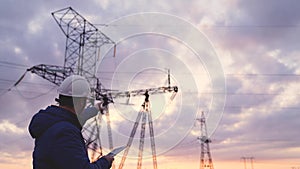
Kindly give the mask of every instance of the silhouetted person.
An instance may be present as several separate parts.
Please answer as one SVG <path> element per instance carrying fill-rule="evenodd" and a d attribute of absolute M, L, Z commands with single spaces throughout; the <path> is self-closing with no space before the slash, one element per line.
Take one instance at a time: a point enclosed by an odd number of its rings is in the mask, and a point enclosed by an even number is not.
<path fill-rule="evenodd" d="M 29 126 L 29 131 L 31 135 L 35 140 L 35 145 L 33 153 L 33 168 L 36 169 L 109 169 L 111 166 L 114 159 L 112 156 L 105 156 L 92 163 L 90 162 L 84 140 L 81 132 L 82 126 L 86 119 L 77 120 L 84 116 L 84 113 L 82 113 L 86 105 L 86 101 L 90 95 L 90 87 L 86 79 L 78 75 L 73 75 L 66 78 L 58 88 L 59 98 L 55 100 L 59 103 L 59 106 L 50 105 L 44 110 L 40 110 L 32 119 Z"/>

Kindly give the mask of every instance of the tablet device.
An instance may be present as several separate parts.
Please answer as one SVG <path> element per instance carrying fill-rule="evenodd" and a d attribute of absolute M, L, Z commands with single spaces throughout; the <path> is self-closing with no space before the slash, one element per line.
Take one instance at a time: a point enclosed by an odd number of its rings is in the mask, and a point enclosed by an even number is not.
<path fill-rule="evenodd" d="M 114 149 L 109 153 L 106 155 L 110 156 L 114 156 L 113 157 L 125 149 L 127 146 L 120 146 L 122 147 L 118 147 Z"/>

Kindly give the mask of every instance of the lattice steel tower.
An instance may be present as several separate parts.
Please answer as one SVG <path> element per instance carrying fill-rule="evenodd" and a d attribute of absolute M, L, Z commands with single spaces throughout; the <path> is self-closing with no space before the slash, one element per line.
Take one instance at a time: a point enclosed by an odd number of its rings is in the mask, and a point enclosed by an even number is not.
<path fill-rule="evenodd" d="M 51 14 L 59 26 L 66 37 L 66 42 L 64 62 L 63 66 L 52 65 L 48 65 L 42 64 L 34 66 L 28 70 L 57 85 L 59 85 L 64 79 L 70 75 L 75 74 L 84 76 L 89 82 L 97 100 L 102 100 L 101 93 L 102 93 L 101 89 L 104 87 L 101 87 L 99 79 L 95 76 L 97 69 L 97 64 L 100 59 L 100 48 L 105 45 L 114 45 L 114 56 L 116 47 L 115 42 L 113 41 L 87 20 L 77 12 L 70 7 L 56 11 Z"/>
<path fill-rule="evenodd" d="M 77 12 L 70 7 L 68 7 L 54 12 L 51 14 L 66 37 L 66 41 L 64 62 L 63 66 L 40 64 L 27 69 L 27 71 L 34 73 L 43 78 L 59 86 L 65 78 L 74 74 L 84 76 L 88 81 L 90 83 L 91 89 L 96 100 L 101 100 L 105 105 L 104 111 L 97 115 L 93 120 L 97 123 L 89 131 L 91 135 L 87 139 L 87 146 L 93 150 L 101 151 L 98 153 L 102 156 L 102 150 L 100 137 L 93 138 L 94 135 L 99 136 L 100 123 L 102 114 L 105 114 L 107 118 L 107 128 L 108 132 L 109 148 L 112 149 L 113 145 L 108 108 L 107 110 L 108 100 L 111 102 L 113 101 L 106 95 L 107 91 L 101 85 L 100 80 L 96 76 L 97 64 L 100 60 L 100 48 L 106 45 L 113 45 L 114 49 L 113 55 L 115 56 L 116 48 L 116 44 L 107 36 Z M 25 74 L 17 81 L 16 85 L 24 78 Z M 89 143 L 93 143 L 93 147 L 90 147 Z M 93 104 L 94 100 L 91 100 L 90 104 Z"/>
<path fill-rule="evenodd" d="M 200 119 L 196 119 L 200 121 L 201 136 L 199 137 L 198 138 L 200 142 L 201 147 L 200 164 L 200 169 L 214 169 L 212 159 L 210 151 L 209 143 L 211 143 L 211 139 L 208 136 L 207 131 L 206 120 L 204 112 L 201 113 L 201 117 Z"/>
<path fill-rule="evenodd" d="M 65 78 L 73 74 L 82 75 L 89 81 L 91 88 L 96 100 L 100 100 L 102 103 L 102 109 L 98 115 L 94 117 L 94 121 L 90 123 L 90 126 L 86 126 L 83 130 L 88 131 L 90 135 L 87 139 L 86 137 L 87 147 L 93 151 L 91 159 L 94 160 L 102 155 L 102 149 L 100 135 L 99 136 L 102 118 L 102 114 L 106 116 L 108 135 L 109 149 L 113 149 L 113 143 L 110 122 L 108 105 L 114 102 L 113 99 L 120 98 L 128 98 L 138 96 L 145 95 L 146 99 L 138 116 L 136 121 L 137 125 L 134 126 L 121 162 L 119 169 L 122 169 L 133 138 L 141 118 L 142 118 L 139 149 L 138 160 L 138 168 L 141 168 L 142 164 L 142 158 L 144 143 L 145 129 L 146 121 L 148 122 L 151 138 L 151 146 L 154 169 L 158 168 L 157 167 L 156 152 L 155 147 L 153 126 L 150 108 L 149 95 L 156 94 L 173 93 L 170 99 L 173 100 L 178 90 L 178 86 L 170 86 L 170 73 L 168 70 L 168 86 L 164 86 L 155 88 L 141 89 L 129 91 L 117 92 L 111 91 L 104 89 L 99 80 L 95 75 L 97 70 L 97 64 L 100 59 L 100 48 L 106 45 L 113 45 L 114 49 L 113 56 L 115 56 L 116 50 L 116 43 L 113 41 L 82 16 L 70 7 L 53 12 L 52 15 L 66 37 L 66 42 L 64 62 L 63 66 L 40 64 L 27 69 L 27 72 L 31 72 L 59 86 Z M 16 82 L 15 87 L 23 79 L 26 73 Z M 99 156 L 95 157 L 97 152 Z"/>
<path fill-rule="evenodd" d="M 253 161 L 254 157 L 241 157 L 242 160 L 243 158 L 244 164 L 244 169 L 245 169 L 249 168 L 247 166 L 247 161 L 249 160 L 251 165 L 251 169 L 255 169 L 253 167 Z"/>

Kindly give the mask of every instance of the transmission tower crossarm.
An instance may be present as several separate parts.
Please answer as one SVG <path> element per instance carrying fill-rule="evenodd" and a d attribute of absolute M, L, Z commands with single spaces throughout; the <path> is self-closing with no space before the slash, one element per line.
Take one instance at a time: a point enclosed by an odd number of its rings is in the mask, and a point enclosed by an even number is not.
<path fill-rule="evenodd" d="M 107 104 L 112 103 L 114 103 L 114 99 L 119 98 L 127 98 L 127 104 L 129 104 L 129 101 L 130 97 L 143 96 L 147 93 L 147 95 L 161 94 L 168 93 L 172 93 L 172 95 L 169 100 L 173 100 L 175 97 L 178 91 L 178 87 L 176 86 L 171 86 L 170 77 L 170 72 L 168 69 L 168 79 L 167 77 L 168 82 L 168 86 L 164 86 L 153 88 L 141 89 L 135 90 L 121 91 L 123 92 L 115 91 L 111 91 L 104 89 L 103 88 L 101 84 L 99 79 L 97 79 L 97 87 L 93 90 L 96 94 L 96 100 L 101 100 L 107 103 Z"/>
<path fill-rule="evenodd" d="M 109 91 L 103 88 L 99 81 L 98 83 L 97 81 L 97 87 L 91 91 L 94 91 L 96 96 L 96 100 L 101 100 L 108 105 L 110 103 L 114 103 L 114 99 L 119 98 L 128 98 L 127 105 L 130 97 L 143 96 L 145 96 L 145 92 L 146 93 L 149 95 L 157 94 L 161 94 L 169 92 L 173 92 L 172 97 L 171 95 L 170 100 L 173 100 L 176 95 L 178 91 L 178 87 L 176 86 L 166 87 L 150 88 L 146 89 L 142 89 L 127 91 L 119 92 L 113 91 Z"/>
<path fill-rule="evenodd" d="M 26 70 L 36 74 L 41 77 L 57 85 L 60 85 L 61 83 L 65 78 L 73 73 L 73 71 L 71 68 L 65 67 L 60 66 L 52 65 L 39 64 L 39 65 L 34 66 Z"/>
<path fill-rule="evenodd" d="M 155 88 L 141 89 L 128 91 L 120 92 L 111 92 L 110 94 L 113 99 L 118 98 L 131 97 L 142 96 L 146 94 L 144 93 L 148 92 L 149 95 L 160 94 L 166 93 L 168 92 L 172 92 L 176 93 L 178 92 L 178 88 L 177 86 L 174 86 L 170 87 L 159 87 Z"/>

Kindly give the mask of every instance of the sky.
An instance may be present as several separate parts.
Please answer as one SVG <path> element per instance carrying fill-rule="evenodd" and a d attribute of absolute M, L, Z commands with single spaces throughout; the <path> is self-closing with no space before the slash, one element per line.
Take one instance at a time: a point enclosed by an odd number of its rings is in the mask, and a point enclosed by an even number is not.
<path fill-rule="evenodd" d="M 298 130 L 300 126 L 299 120 L 300 80 L 300 42 L 300 1 L 294 0 L 226 0 L 212 1 L 206 0 L 174 1 L 156 1 L 134 0 L 127 2 L 112 0 L 63 1 L 59 0 L 47 1 L 1 0 L 0 5 L 0 127 L 0 168 L 14 169 L 21 168 L 32 169 L 32 154 L 34 143 L 27 130 L 31 117 L 39 110 L 55 103 L 54 99 L 57 95 L 57 86 L 28 71 L 23 79 L 16 87 L 12 85 L 31 67 L 38 64 L 63 65 L 64 59 L 66 38 L 50 13 L 70 6 L 78 12 L 118 44 L 115 58 L 111 48 L 106 48 L 101 54 L 96 74 L 104 86 L 110 89 L 122 91 L 153 88 L 167 85 L 167 69 L 170 69 L 172 85 L 178 86 L 179 90 L 174 100 L 170 101 L 171 93 L 150 96 L 157 154 L 158 168 L 172 169 L 187 168 L 200 168 L 200 144 L 198 138 L 201 134 L 199 120 L 201 112 L 206 112 L 208 135 L 211 139 L 210 148 L 215 169 L 245 169 L 242 157 L 253 158 L 253 168 L 258 169 L 286 169 L 300 166 L 300 138 Z M 124 105 L 126 99 L 117 99 L 110 106 L 111 121 L 115 146 L 126 144 L 135 119 L 143 101 L 143 97 L 132 97 L 129 105 Z M 138 129 L 124 168 L 136 167 L 140 129 Z M 146 135 L 143 164 L 143 168 L 152 168 L 151 155 L 148 129 Z M 106 124 L 104 116 L 101 134 L 104 150 L 108 152 Z M 117 167 L 122 155 L 116 157 L 115 163 Z M 247 168 L 251 168 L 251 162 L 247 161 Z"/>

